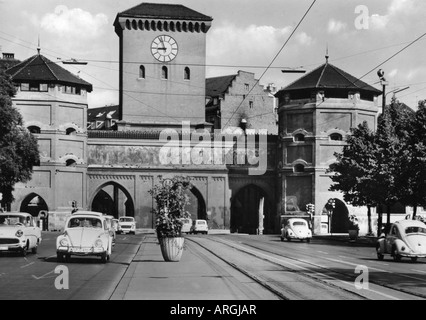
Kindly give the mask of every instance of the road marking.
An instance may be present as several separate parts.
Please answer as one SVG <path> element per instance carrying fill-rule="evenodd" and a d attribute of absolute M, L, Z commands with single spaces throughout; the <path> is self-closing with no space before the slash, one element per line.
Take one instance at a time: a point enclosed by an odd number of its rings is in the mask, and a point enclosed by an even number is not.
<path fill-rule="evenodd" d="M 21 268 L 25 268 L 35 263 L 36 262 L 32 262 L 28 264 L 20 267 Z"/>
<path fill-rule="evenodd" d="M 336 259 L 326 258 L 325 259 L 336 262 L 349 265 L 353 266 L 357 266 L 360 265 L 359 263 L 357 264 L 344 261 Z M 388 273 L 392 273 L 392 272 L 381 269 L 380 269 L 373 267 L 368 266 L 368 268 L 382 272 Z"/>
<path fill-rule="evenodd" d="M 422 273 L 426 274 L 426 271 L 418 270 L 414 269 L 410 269 L 413 271 Z"/>
<path fill-rule="evenodd" d="M 323 254 L 327 254 L 328 256 L 328 253 L 323 251 L 316 251 Z"/>
<path fill-rule="evenodd" d="M 39 277 L 38 277 L 34 275 L 31 276 L 36 279 L 37 280 L 38 280 L 42 279 L 51 274 L 55 272 L 55 270 L 52 270 L 52 271 L 45 274 Z"/>

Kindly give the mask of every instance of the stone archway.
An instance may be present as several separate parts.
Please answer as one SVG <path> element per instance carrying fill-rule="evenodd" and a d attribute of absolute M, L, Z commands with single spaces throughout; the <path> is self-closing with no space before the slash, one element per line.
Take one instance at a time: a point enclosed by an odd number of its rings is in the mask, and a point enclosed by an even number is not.
<path fill-rule="evenodd" d="M 206 205 L 205 201 L 200 191 L 195 187 L 194 187 L 189 191 L 191 191 L 188 195 L 190 199 L 190 203 L 188 207 L 187 206 L 187 210 L 191 215 L 191 219 L 196 220 L 194 219 L 199 219 L 208 220 Z"/>
<path fill-rule="evenodd" d="M 323 209 L 322 214 L 328 216 L 327 222 L 328 226 L 328 233 L 347 233 L 349 225 L 349 210 L 344 202 L 336 198 L 330 198 L 327 202 Z"/>
<path fill-rule="evenodd" d="M 21 203 L 20 210 L 20 212 L 25 212 L 29 213 L 33 216 L 35 217 L 39 216 L 40 211 L 44 211 L 48 212 L 48 207 L 45 201 L 42 197 L 35 193 L 30 193 L 32 194 L 27 195 Z"/>
<path fill-rule="evenodd" d="M 263 231 L 264 226 L 269 225 L 271 207 L 269 202 L 269 198 L 262 188 L 255 185 L 249 185 L 244 187 L 232 198 L 231 207 L 231 232 L 254 234 L 258 233 L 261 227 Z M 261 216 L 263 210 L 263 220 Z"/>
<path fill-rule="evenodd" d="M 118 184 L 114 182 L 107 182 L 98 188 L 97 192 L 93 193 L 95 194 L 91 203 L 91 210 L 104 213 L 104 214 L 111 215 L 117 218 L 121 216 L 130 216 L 135 217 L 135 212 L 134 203 L 129 193 L 125 188 Z"/>

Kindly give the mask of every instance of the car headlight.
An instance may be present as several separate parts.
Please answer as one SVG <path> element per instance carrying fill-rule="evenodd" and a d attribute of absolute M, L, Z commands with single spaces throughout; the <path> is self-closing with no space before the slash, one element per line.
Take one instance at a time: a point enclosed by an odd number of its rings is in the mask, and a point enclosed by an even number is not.
<path fill-rule="evenodd" d="M 68 243 L 68 239 L 64 238 L 60 240 L 60 245 L 63 246 L 68 246 L 69 242 Z"/>
<path fill-rule="evenodd" d="M 18 230 L 15 234 L 16 237 L 22 237 L 24 233 L 23 232 L 22 230 Z"/>
<path fill-rule="evenodd" d="M 405 249 L 405 246 L 402 246 L 401 249 L 403 251 L 405 251 L 406 247 Z"/>
<path fill-rule="evenodd" d="M 99 247 L 98 248 L 103 246 L 103 243 L 101 239 L 97 239 L 95 242 L 95 247 Z"/>

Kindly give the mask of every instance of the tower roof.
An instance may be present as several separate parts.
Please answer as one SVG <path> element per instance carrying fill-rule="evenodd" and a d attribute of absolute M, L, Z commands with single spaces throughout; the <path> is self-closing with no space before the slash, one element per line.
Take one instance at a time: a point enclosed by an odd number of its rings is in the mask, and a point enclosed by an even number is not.
<path fill-rule="evenodd" d="M 326 63 L 317 68 L 312 71 L 289 85 L 280 91 L 290 91 L 295 90 L 310 89 L 314 88 L 323 89 L 329 88 L 334 89 L 363 90 L 378 94 L 381 94 L 381 91 L 373 87 L 351 75 L 337 67 L 327 62 Z"/>
<path fill-rule="evenodd" d="M 82 79 L 43 56 L 44 55 L 37 54 L 10 68 L 6 71 L 12 78 L 15 83 L 34 81 L 47 83 L 70 84 L 78 85 L 87 89 L 90 93 L 93 89 L 91 84 Z"/>
<path fill-rule="evenodd" d="M 129 17 L 150 18 L 173 19 L 186 20 L 213 21 L 212 17 L 205 15 L 181 5 L 177 4 L 171 4 L 149 3 L 142 3 L 138 5 L 122 12 L 117 15 L 120 17 Z"/>
<path fill-rule="evenodd" d="M 237 74 L 233 74 L 235 75 L 217 76 L 219 77 L 207 78 L 206 81 L 206 96 L 211 97 L 215 97 L 224 95 L 227 91 L 232 82 L 237 76 Z"/>

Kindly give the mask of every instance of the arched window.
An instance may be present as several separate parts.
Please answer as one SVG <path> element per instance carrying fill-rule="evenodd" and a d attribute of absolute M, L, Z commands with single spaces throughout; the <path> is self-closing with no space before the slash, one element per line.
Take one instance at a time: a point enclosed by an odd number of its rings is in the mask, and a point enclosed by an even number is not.
<path fill-rule="evenodd" d="M 139 69 L 139 78 L 144 79 L 145 79 L 145 68 L 142 64 Z"/>
<path fill-rule="evenodd" d="M 184 72 L 184 80 L 190 80 L 190 71 L 189 67 L 185 67 Z"/>
<path fill-rule="evenodd" d="M 294 167 L 294 172 L 297 173 L 305 172 L 305 168 L 303 164 L 296 164 Z"/>
<path fill-rule="evenodd" d="M 131 28 L 131 24 L 129 20 L 126 20 L 126 28 L 130 30 Z"/>
<path fill-rule="evenodd" d="M 330 135 L 330 140 L 337 141 L 342 141 L 343 139 L 342 135 L 338 133 L 334 133 Z"/>
<path fill-rule="evenodd" d="M 168 78 L 168 68 L 165 66 L 163 66 L 162 69 L 162 79 L 167 80 Z"/>
<path fill-rule="evenodd" d="M 305 136 L 303 134 L 299 133 L 300 134 L 296 134 L 294 137 L 294 141 L 297 142 L 304 142 L 305 140 Z"/>
<path fill-rule="evenodd" d="M 69 167 L 75 167 L 76 165 L 76 161 L 72 159 L 68 159 L 67 161 L 66 159 L 66 166 Z"/>
<path fill-rule="evenodd" d="M 144 27 L 146 31 L 147 29 L 149 32 L 150 28 L 150 25 L 148 20 L 147 19 L 144 23 Z"/>
<path fill-rule="evenodd" d="M 66 131 L 66 135 L 76 135 L 77 132 L 76 131 L 74 128 L 70 127 L 71 128 L 67 128 Z"/>
<path fill-rule="evenodd" d="M 41 133 L 41 129 L 39 127 L 35 126 L 29 126 L 28 129 L 32 134 L 39 134 Z"/>
<path fill-rule="evenodd" d="M 137 24 L 136 20 L 133 20 L 132 23 L 132 29 L 137 30 Z"/>

